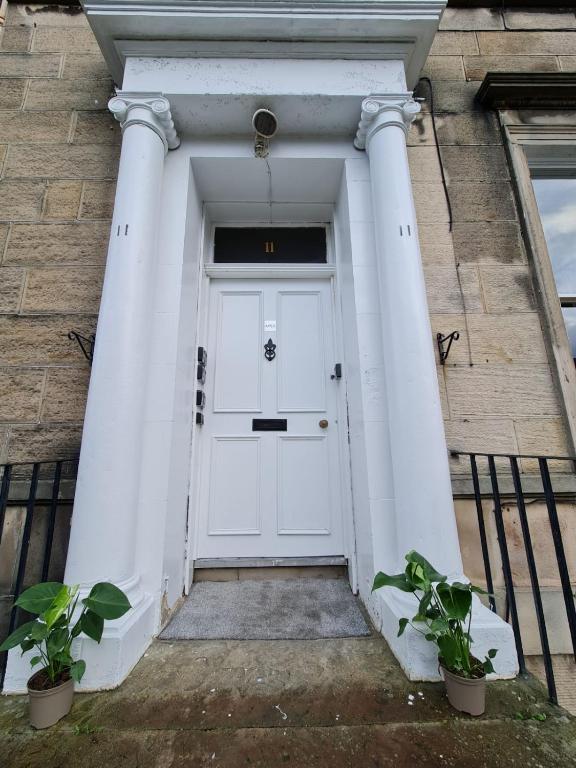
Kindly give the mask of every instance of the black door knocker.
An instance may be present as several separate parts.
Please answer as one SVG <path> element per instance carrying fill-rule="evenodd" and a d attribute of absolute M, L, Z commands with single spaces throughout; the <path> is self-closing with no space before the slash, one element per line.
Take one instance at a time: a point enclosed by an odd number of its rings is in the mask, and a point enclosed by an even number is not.
<path fill-rule="evenodd" d="M 270 337 L 268 341 L 264 346 L 265 352 L 265 357 L 268 361 L 272 361 L 276 355 L 275 349 L 276 351 L 276 343 L 275 345 Z"/>

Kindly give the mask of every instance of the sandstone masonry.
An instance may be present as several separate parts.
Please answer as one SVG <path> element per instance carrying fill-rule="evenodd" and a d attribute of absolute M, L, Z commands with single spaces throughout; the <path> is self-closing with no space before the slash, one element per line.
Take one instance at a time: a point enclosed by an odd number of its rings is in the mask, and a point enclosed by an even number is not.
<path fill-rule="evenodd" d="M 88 336 L 95 329 L 111 218 L 121 132 L 106 108 L 113 86 L 93 35 L 80 9 L 54 6 L 10 4 L 4 28 L 0 28 L 0 392 L 0 462 L 50 459 L 78 453 L 90 369 L 77 345 L 66 337 L 71 329 Z"/>
<path fill-rule="evenodd" d="M 497 116 L 478 107 L 473 98 L 486 71 L 576 71 L 576 18 L 575 14 L 448 8 L 423 73 L 432 80 L 438 137 L 453 215 L 452 231 L 433 136 L 428 85 L 422 82 L 418 94 L 427 98 L 408 140 L 433 333 L 461 332 L 445 367 L 438 367 L 449 448 L 462 450 L 564 454 L 570 451 L 566 426 L 547 351 Z M 113 86 L 91 31 L 79 9 L 54 6 L 11 4 L 0 40 L 0 461 L 39 460 L 78 452 L 89 370 L 77 346 L 66 338 L 70 329 L 88 335 L 95 329 L 112 210 L 120 140 L 119 129 L 105 107 Z M 454 460 L 454 475 L 467 472 L 467 466 Z"/>
<path fill-rule="evenodd" d="M 523 244 L 507 160 L 496 114 L 479 107 L 474 97 L 487 71 L 534 72 L 574 71 L 576 58 L 567 54 L 576 51 L 576 14 L 539 13 L 480 8 L 471 9 L 447 8 L 422 75 L 432 81 L 438 140 L 452 209 L 453 225 L 449 232 L 449 214 L 441 179 L 430 114 L 430 88 L 422 81 L 417 92 L 427 99 L 410 135 L 410 158 L 433 333 L 460 331 L 460 340 L 453 345 L 446 366 L 438 367 L 448 448 L 464 451 L 565 455 L 570 452 L 568 432 L 546 345 L 526 251 Z M 452 470 L 455 475 L 470 473 L 467 461 L 453 460 Z M 534 462 L 524 461 L 523 471 L 534 472 Z"/>

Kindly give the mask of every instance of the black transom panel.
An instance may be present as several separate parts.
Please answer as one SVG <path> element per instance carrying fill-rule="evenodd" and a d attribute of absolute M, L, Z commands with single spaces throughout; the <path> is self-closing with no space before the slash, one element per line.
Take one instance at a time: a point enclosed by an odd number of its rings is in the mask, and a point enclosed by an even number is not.
<path fill-rule="evenodd" d="M 301 227 L 237 228 L 219 227 L 215 230 L 214 263 L 326 263 L 326 230 L 321 227 Z"/>

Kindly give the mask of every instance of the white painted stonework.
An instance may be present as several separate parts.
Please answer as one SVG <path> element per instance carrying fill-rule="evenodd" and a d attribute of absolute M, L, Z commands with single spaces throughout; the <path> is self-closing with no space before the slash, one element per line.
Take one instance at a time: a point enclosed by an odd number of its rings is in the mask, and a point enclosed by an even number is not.
<path fill-rule="evenodd" d="M 209 304 L 218 280 L 264 292 L 263 280 L 301 292 L 306 284 L 332 296 L 329 360 L 317 369 L 327 393 L 326 416 L 341 425 L 331 433 L 329 477 L 341 505 L 338 534 L 325 549 L 305 537 L 307 553 L 347 557 L 352 582 L 410 679 L 439 679 L 432 646 L 412 631 L 397 639 L 398 618 L 415 610 L 404 595 L 385 590 L 370 594 L 374 573 L 403 571 L 403 554 L 416 548 L 452 578 L 464 579 L 456 529 L 446 447 L 406 149 L 406 131 L 419 108 L 410 91 L 427 56 L 444 3 L 434 0 L 283 2 L 122 2 L 101 0 L 84 7 L 120 89 L 109 105 L 123 129 L 121 162 L 84 431 L 66 577 L 86 590 L 96 581 L 110 579 L 127 591 L 134 608 L 123 620 L 107 625 L 101 646 L 83 640 L 82 653 L 89 665 L 82 689 L 113 687 L 125 678 L 189 586 L 194 560 L 205 552 L 224 553 L 208 535 L 206 483 L 210 484 L 207 437 L 217 433 L 195 425 L 196 348 L 217 342 Z M 326 225 L 329 245 L 328 265 L 211 265 L 214 225 Z M 517 673 L 512 629 L 477 602 L 473 625 L 477 654 L 497 646 L 496 671 L 505 678 Z M 280 127 L 266 159 L 255 157 L 251 116 L 259 106 L 275 110 Z M 5 690 L 22 691 L 29 673 L 24 660 L 10 654 Z M 214 520 L 233 526 L 229 497 L 218 496 Z M 317 511 L 316 532 L 333 525 L 333 503 Z M 328 378 L 332 362 L 342 362 L 343 378 L 336 385 Z M 292 453 L 285 467 L 297 473 L 301 456 Z M 322 433 L 308 421 L 300 429 L 316 439 Z M 251 448 L 241 458 L 248 468 L 257 455 Z M 281 538 L 272 532 L 267 545 L 272 551 Z M 305 524 L 287 514 L 287 525 Z M 253 487 L 237 483 L 249 497 Z M 246 515 L 241 525 L 258 525 Z M 309 455 L 321 466 L 318 450 Z"/>

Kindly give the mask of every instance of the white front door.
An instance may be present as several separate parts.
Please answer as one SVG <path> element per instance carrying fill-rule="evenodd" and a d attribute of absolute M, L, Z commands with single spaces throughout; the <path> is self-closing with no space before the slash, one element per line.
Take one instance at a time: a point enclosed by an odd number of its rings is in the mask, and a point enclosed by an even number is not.
<path fill-rule="evenodd" d="M 333 378 L 335 355 L 332 289 L 329 279 L 244 279 L 238 280 L 212 279 L 210 290 L 204 418 L 201 452 L 198 558 L 327 556 L 344 554 L 342 529 L 341 482 L 337 412 L 338 379 Z"/>

